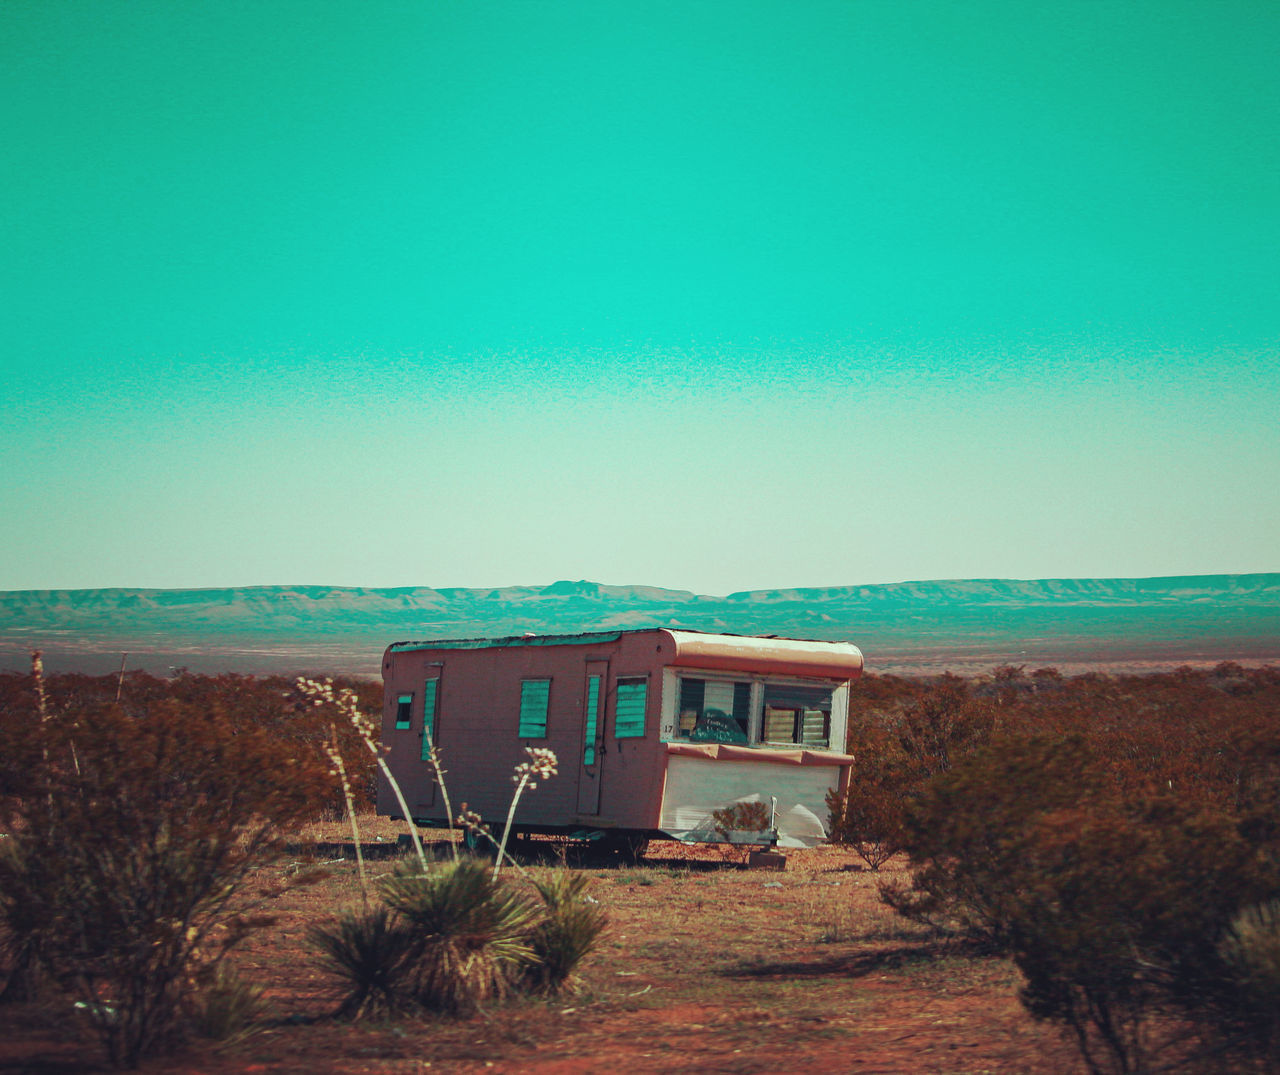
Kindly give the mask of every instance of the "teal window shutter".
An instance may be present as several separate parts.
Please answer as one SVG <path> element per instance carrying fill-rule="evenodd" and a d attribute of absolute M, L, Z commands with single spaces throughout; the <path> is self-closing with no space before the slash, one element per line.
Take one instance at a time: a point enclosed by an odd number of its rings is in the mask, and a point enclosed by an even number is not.
<path fill-rule="evenodd" d="M 620 679 L 617 686 L 615 712 L 615 734 L 616 738 L 643 737 L 645 733 L 645 710 L 647 694 L 647 679 Z"/>
<path fill-rule="evenodd" d="M 409 729 L 411 725 L 413 694 L 403 694 L 398 696 L 395 729 L 400 730 Z"/>
<path fill-rule="evenodd" d="M 583 759 L 583 765 L 593 765 L 596 760 L 595 739 L 596 741 L 601 676 L 590 676 L 588 682 L 587 708 L 585 724 Z"/>
<path fill-rule="evenodd" d="M 547 720 L 550 679 L 522 680 L 519 719 L 519 730 L 518 734 L 520 738 L 545 738 L 547 733 Z"/>
<path fill-rule="evenodd" d="M 424 689 L 423 716 L 423 730 L 421 752 L 421 760 L 429 760 L 435 737 L 435 725 L 438 679 L 425 680 Z"/>

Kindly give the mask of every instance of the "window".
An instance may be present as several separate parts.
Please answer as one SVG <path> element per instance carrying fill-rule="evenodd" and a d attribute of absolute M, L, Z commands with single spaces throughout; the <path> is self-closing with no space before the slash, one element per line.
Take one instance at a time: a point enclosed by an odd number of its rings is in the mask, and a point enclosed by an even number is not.
<path fill-rule="evenodd" d="M 545 738 L 547 734 L 547 719 L 549 700 L 550 679 L 528 679 L 521 682 L 521 691 L 518 734 L 520 738 Z"/>
<path fill-rule="evenodd" d="M 679 734 L 696 742 L 719 742 L 744 744 L 749 741 L 751 686 L 749 681 L 730 682 L 695 678 L 682 678 L 680 682 L 679 717 Z"/>
<path fill-rule="evenodd" d="M 645 713 L 647 693 L 647 680 L 643 678 L 618 679 L 616 694 L 615 713 L 615 738 L 644 737 Z"/>
<path fill-rule="evenodd" d="M 765 683 L 763 703 L 763 721 L 761 738 L 763 742 L 826 748 L 829 742 L 833 691 L 829 688 Z"/>
<path fill-rule="evenodd" d="M 601 679 L 600 675 L 590 675 L 588 679 L 584 736 L 583 764 L 588 766 L 596 764 L 596 741 Z"/>
<path fill-rule="evenodd" d="M 836 686 L 722 678 L 712 675 L 682 676 L 678 678 L 677 706 L 673 732 L 666 733 L 693 742 L 713 742 L 744 745 L 803 747 L 825 749 L 830 746 L 833 702 Z"/>
<path fill-rule="evenodd" d="M 395 729 L 400 730 L 410 729 L 412 717 L 413 694 L 402 694 L 398 696 Z"/>
<path fill-rule="evenodd" d="M 435 741 L 436 729 L 436 716 L 438 689 L 438 679 L 425 680 L 424 689 L 423 712 L 423 728 L 421 752 L 421 759 L 425 761 L 430 759 L 430 753 Z"/>

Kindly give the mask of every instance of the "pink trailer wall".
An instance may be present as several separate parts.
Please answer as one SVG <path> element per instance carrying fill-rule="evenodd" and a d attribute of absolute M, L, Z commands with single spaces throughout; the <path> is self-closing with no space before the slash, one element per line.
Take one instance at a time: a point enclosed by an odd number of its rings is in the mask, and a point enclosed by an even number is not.
<path fill-rule="evenodd" d="M 571 644 L 490 643 L 488 648 L 398 644 L 384 654 L 383 743 L 390 747 L 388 759 L 416 819 L 443 821 L 446 813 L 428 763 L 422 760 L 423 700 L 428 679 L 437 678 L 435 736 L 454 813 L 465 803 L 491 823 L 503 822 L 513 789 L 511 774 L 529 746 L 550 748 L 559 758 L 559 774 L 522 798 L 518 818 L 525 825 L 657 828 L 666 756 L 657 732 L 663 667 L 675 654 L 672 639 L 663 631 L 646 631 L 577 636 Z M 615 724 L 618 679 L 646 679 L 644 736 L 618 739 Z M 550 679 L 545 738 L 518 736 L 522 680 Z M 589 673 L 602 675 L 594 764 L 583 765 Z M 378 808 L 383 815 L 400 813 L 386 781 L 379 785 Z M 409 728 L 397 728 L 398 698 L 412 694 Z"/>

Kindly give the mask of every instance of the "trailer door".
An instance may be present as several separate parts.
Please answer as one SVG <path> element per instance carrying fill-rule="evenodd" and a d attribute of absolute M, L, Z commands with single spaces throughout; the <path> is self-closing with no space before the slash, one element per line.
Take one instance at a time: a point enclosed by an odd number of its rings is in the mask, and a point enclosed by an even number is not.
<path fill-rule="evenodd" d="M 418 777 L 416 784 L 418 790 L 416 810 L 424 816 L 435 803 L 435 787 L 437 778 L 434 767 L 430 762 L 431 752 L 436 743 L 441 666 L 433 666 L 428 669 L 427 677 L 424 681 L 422 723 L 420 733 L 420 746 L 419 755 L 421 762 L 426 763 L 426 773 Z"/>
<path fill-rule="evenodd" d="M 578 794 L 577 809 L 579 814 L 598 814 L 600 809 L 600 795 L 602 771 L 603 714 L 608 674 L 608 661 L 588 660 L 586 666 L 582 712 L 583 716 L 581 747 L 579 755 Z"/>

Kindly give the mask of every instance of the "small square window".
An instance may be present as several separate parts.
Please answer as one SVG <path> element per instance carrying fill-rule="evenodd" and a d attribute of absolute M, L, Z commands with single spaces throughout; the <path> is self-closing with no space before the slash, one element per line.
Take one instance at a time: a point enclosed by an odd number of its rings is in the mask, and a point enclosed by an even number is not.
<path fill-rule="evenodd" d="M 410 729 L 412 717 L 413 694 L 402 694 L 398 696 L 395 729 L 400 730 Z"/>

